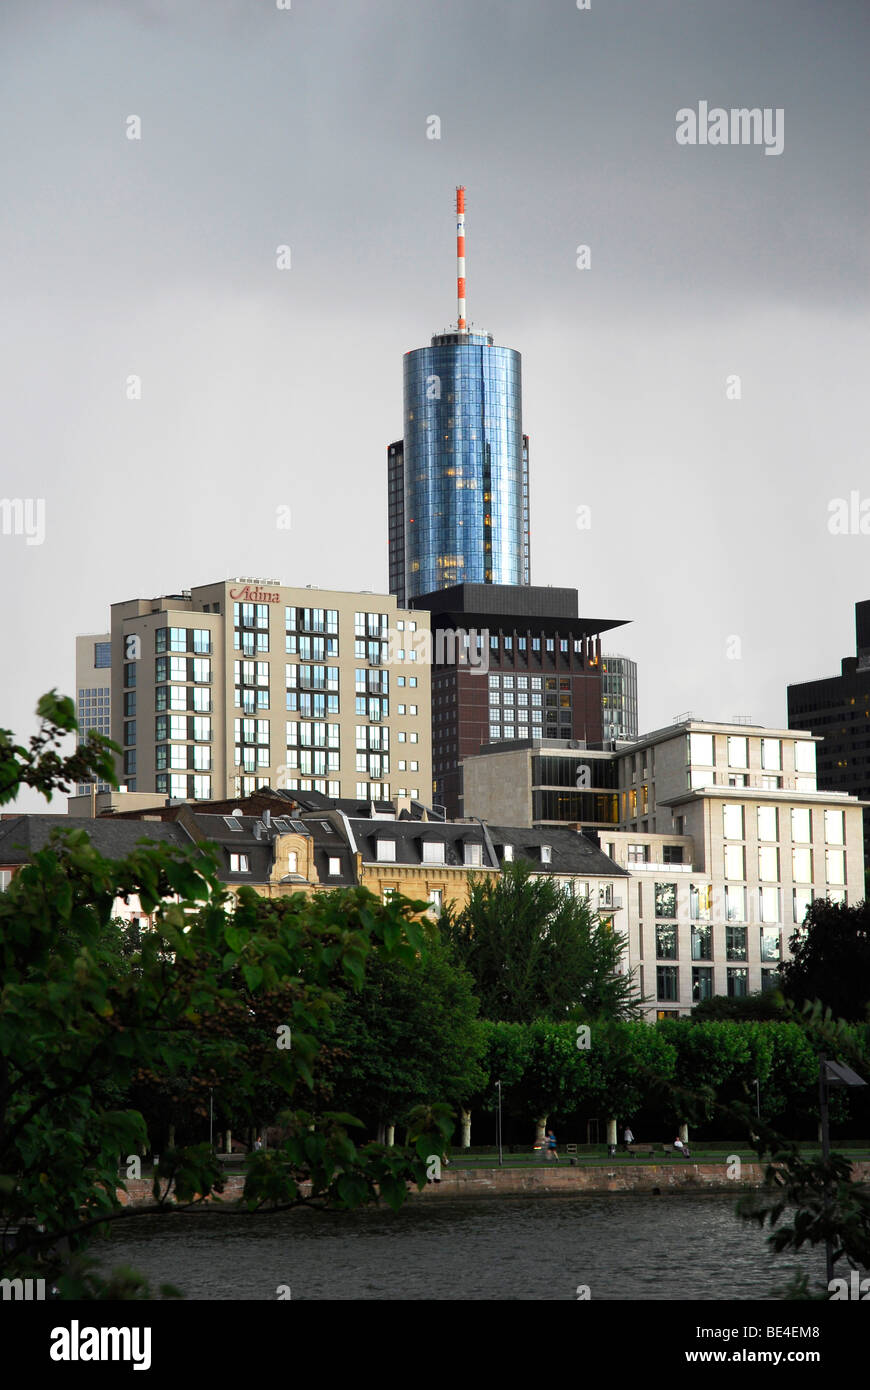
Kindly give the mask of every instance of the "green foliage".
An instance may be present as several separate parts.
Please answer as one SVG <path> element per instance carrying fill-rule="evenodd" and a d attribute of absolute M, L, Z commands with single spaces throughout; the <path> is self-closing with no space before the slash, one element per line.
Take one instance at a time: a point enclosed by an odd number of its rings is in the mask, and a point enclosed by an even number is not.
<path fill-rule="evenodd" d="M 736 998 L 718 995 L 703 1001 L 693 1008 L 691 1018 L 697 1022 L 734 1020 L 739 1021 L 761 1021 L 774 1020 L 782 1017 L 783 1003 L 782 995 L 776 989 Z"/>
<path fill-rule="evenodd" d="M 94 1232 L 133 1215 L 117 1198 L 119 1160 L 141 1153 L 149 1141 L 144 1115 L 127 1100 L 137 1086 L 171 1088 L 174 1100 L 204 1095 L 216 1078 L 232 1093 L 235 1114 L 260 1118 L 266 1101 L 286 1110 L 287 1143 L 276 1152 L 256 1157 L 246 1180 L 245 1202 L 253 1209 L 329 1203 L 348 1208 L 379 1197 L 396 1204 L 427 1176 L 421 1152 L 444 1152 L 451 1121 L 438 1105 L 417 1113 L 410 1152 L 357 1145 L 350 1139 L 351 1117 L 305 1111 L 299 1098 L 312 1094 L 320 1034 L 328 1029 L 336 978 L 358 988 L 370 960 L 381 955 L 409 964 L 423 946 L 422 928 L 406 905 L 382 903 L 362 888 L 319 897 L 266 900 L 244 888 L 235 903 L 218 882 L 214 863 L 201 847 L 141 846 L 121 861 L 106 861 L 94 850 L 85 831 L 72 825 L 52 836 L 0 898 L 0 1229 L 18 1229 L 13 1249 L 4 1256 L 5 1274 L 39 1273 L 71 1297 L 142 1296 L 143 1284 L 122 1273 L 107 1284 L 84 1253 Z M 71 702 L 50 696 L 39 703 L 48 728 L 29 753 L 4 739 L 4 789 L 7 797 L 23 784 L 48 792 L 87 765 L 44 752 L 74 725 Z M 212 1149 L 199 1144 L 163 1152 L 154 1183 L 153 1211 L 200 1203 L 223 1188 Z M 155 921 L 155 930 L 128 934 L 112 916 L 115 900 L 133 894 Z M 289 1029 L 291 1047 L 278 1047 L 278 1028 Z"/>
<path fill-rule="evenodd" d="M 68 791 L 77 782 L 97 780 L 116 785 L 115 763 L 112 754 L 121 752 L 117 745 L 94 731 L 89 731 L 86 742 L 72 754 L 63 757 L 59 751 L 63 739 L 77 731 L 74 702 L 68 697 L 61 697 L 53 690 L 40 698 L 36 711 L 41 721 L 40 731 L 31 737 L 28 748 L 15 743 L 11 730 L 0 729 L 0 805 L 14 801 L 22 787 L 29 787 L 39 792 L 50 801 L 54 790 Z"/>
<path fill-rule="evenodd" d="M 333 1007 L 329 1031 L 323 1034 L 324 1057 L 318 1072 L 329 1103 L 351 1108 L 374 1124 L 405 1122 L 412 1106 L 439 1101 L 458 1108 L 483 1084 L 484 1076 L 480 1061 L 484 1048 L 484 1030 L 477 1018 L 478 1006 L 467 971 L 459 966 L 434 925 L 428 926 L 420 952 L 407 960 L 375 956 L 370 961 L 363 986 L 357 992 L 345 989 Z"/>
<path fill-rule="evenodd" d="M 529 864 L 522 860 L 507 864 L 499 876 L 471 881 L 468 904 L 459 914 L 446 910 L 441 919 L 443 931 L 472 977 L 484 1017 L 499 1022 L 529 1022 L 540 1017 L 563 1022 L 566 1018 L 633 1017 L 640 1013 L 632 976 L 619 974 L 625 940 L 591 912 L 586 902 L 568 895 L 551 876 L 532 875 Z"/>
<path fill-rule="evenodd" d="M 783 994 L 797 1006 L 817 1000 L 837 1018 L 854 1022 L 866 1022 L 870 1005 L 870 904 L 863 902 L 853 906 L 816 899 L 808 911 L 804 925 L 795 932 L 790 941 L 792 959 L 783 963 L 780 974 Z"/>

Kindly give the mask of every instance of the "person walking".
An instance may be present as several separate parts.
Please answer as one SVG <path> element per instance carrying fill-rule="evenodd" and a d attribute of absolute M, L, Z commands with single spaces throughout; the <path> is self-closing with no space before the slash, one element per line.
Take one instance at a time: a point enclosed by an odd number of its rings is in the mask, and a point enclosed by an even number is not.
<path fill-rule="evenodd" d="M 554 1133 L 551 1129 L 546 1136 L 546 1148 L 547 1158 L 555 1158 L 556 1162 L 560 1162 L 557 1150 L 557 1141 Z"/>
<path fill-rule="evenodd" d="M 628 1150 L 630 1145 L 635 1142 L 635 1138 L 630 1127 L 628 1125 L 625 1127 L 623 1139 L 626 1150 Z"/>

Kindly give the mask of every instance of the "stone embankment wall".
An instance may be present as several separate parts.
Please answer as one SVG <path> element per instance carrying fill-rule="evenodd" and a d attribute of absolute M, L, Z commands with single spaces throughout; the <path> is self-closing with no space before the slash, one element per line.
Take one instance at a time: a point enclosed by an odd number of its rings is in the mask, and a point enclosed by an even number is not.
<path fill-rule="evenodd" d="M 660 1193 L 686 1191 L 729 1191 L 758 1188 L 763 1183 L 764 1168 L 757 1163 L 743 1161 L 739 1177 L 729 1177 L 726 1162 L 713 1163 L 672 1162 L 588 1167 L 555 1166 L 505 1169 L 449 1167 L 443 1170 L 441 1182 L 430 1183 L 420 1192 L 411 1192 L 417 1199 L 454 1198 L 476 1198 L 495 1195 L 563 1195 L 614 1192 Z M 119 1191 L 118 1195 L 124 1205 L 150 1205 L 153 1201 L 150 1179 L 128 1180 L 126 1193 Z M 245 1181 L 243 1175 L 227 1175 L 222 1200 L 231 1203 L 241 1197 Z M 870 1161 L 853 1163 L 853 1175 L 858 1182 L 870 1183 Z"/>

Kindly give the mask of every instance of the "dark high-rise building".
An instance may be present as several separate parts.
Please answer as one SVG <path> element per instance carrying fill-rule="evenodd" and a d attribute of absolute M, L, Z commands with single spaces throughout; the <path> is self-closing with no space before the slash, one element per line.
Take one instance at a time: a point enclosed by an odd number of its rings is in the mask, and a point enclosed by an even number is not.
<path fill-rule="evenodd" d="M 522 431 L 521 355 L 516 350 L 495 345 L 492 335 L 468 327 L 465 317 L 464 189 L 457 189 L 458 318 L 456 328 L 432 337 L 430 345 L 405 354 L 403 438 L 388 445 L 389 588 L 403 606 L 417 596 L 461 584 L 529 585 L 528 437 Z"/>
<path fill-rule="evenodd" d="M 824 738 L 816 750 L 818 789 L 843 791 L 870 802 L 870 599 L 855 604 L 856 639 L 856 656 L 841 658 L 841 674 L 788 686 L 788 728 L 809 731 Z M 865 859 L 870 851 L 870 808 L 864 808 Z"/>
<path fill-rule="evenodd" d="M 489 744 L 529 738 L 572 740 L 599 745 L 603 737 L 600 633 L 622 625 L 622 621 L 579 618 L 577 590 L 551 587 L 466 584 L 411 599 L 411 608 L 425 608 L 431 613 L 432 667 L 433 801 L 446 807 L 448 816 L 463 816 L 462 759 Z"/>

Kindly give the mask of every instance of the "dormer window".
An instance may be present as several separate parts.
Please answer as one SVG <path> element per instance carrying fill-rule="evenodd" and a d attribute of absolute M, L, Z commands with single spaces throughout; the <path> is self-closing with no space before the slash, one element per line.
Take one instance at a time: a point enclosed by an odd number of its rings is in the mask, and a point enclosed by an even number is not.
<path fill-rule="evenodd" d="M 249 872 L 249 859 L 247 854 L 238 854 L 234 853 L 230 855 L 230 871 L 234 873 L 245 873 Z"/>
<path fill-rule="evenodd" d="M 377 860 L 380 862 L 396 862 L 396 841 L 393 839 L 387 839 L 379 838 L 377 841 Z"/>
<path fill-rule="evenodd" d="M 464 848 L 464 865 L 481 866 L 483 861 L 482 856 L 482 845 L 478 843 L 472 843 L 466 842 Z"/>
<path fill-rule="evenodd" d="M 445 845 L 443 841 L 430 841 L 423 842 L 423 863 L 430 864 L 443 864 L 445 861 Z"/>
<path fill-rule="evenodd" d="M 550 864 L 552 860 L 552 848 L 548 845 L 541 845 L 541 863 Z"/>
<path fill-rule="evenodd" d="M 503 845 L 503 862 L 514 862 L 514 846 L 510 844 Z"/>
<path fill-rule="evenodd" d="M 340 876 L 340 858 L 331 856 L 330 855 L 328 872 L 329 876 Z"/>

